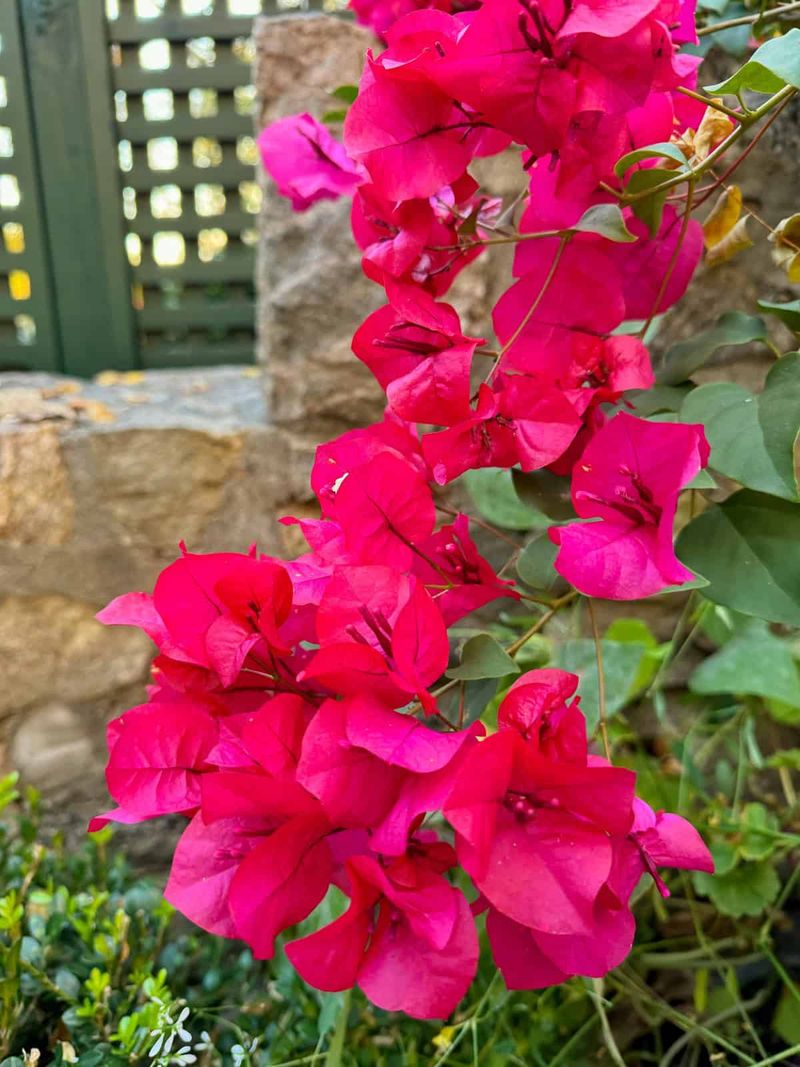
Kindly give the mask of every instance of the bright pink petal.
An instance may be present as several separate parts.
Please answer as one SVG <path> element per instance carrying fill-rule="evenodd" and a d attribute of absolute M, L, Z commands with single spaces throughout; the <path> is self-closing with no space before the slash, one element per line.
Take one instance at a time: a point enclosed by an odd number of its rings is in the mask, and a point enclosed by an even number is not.
<path fill-rule="evenodd" d="M 475 975 L 479 951 L 477 935 L 468 904 L 460 892 L 453 889 L 457 902 L 457 918 L 451 937 L 445 946 L 438 951 L 412 931 L 408 924 L 394 922 L 388 910 L 384 908 L 359 974 L 359 984 L 369 999 L 379 1007 L 388 1011 L 401 1011 L 415 1018 L 447 1018 L 454 1010 L 467 991 Z"/>
<path fill-rule="evenodd" d="M 231 883 L 229 901 L 237 935 L 247 942 L 257 959 L 270 958 L 274 951 L 274 940 L 279 933 L 306 918 L 321 901 L 328 889 L 333 871 L 331 855 L 323 836 L 329 828 L 326 821 L 314 816 L 301 816 L 284 824 L 244 857 Z"/>

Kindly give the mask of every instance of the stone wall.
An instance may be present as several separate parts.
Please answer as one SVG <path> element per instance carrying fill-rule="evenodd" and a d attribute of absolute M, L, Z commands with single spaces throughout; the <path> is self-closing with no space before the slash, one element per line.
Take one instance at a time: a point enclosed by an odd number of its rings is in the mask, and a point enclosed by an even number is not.
<path fill-rule="evenodd" d="M 180 538 L 194 550 L 244 550 L 255 539 L 263 550 L 285 555 L 300 550 L 296 529 L 277 525 L 276 515 L 311 511 L 308 468 L 316 443 L 379 416 L 383 394 L 350 352 L 350 336 L 365 314 L 381 301 L 381 289 L 363 278 L 350 235 L 348 202 L 322 202 L 299 216 L 266 183 L 258 267 L 260 371 L 250 368 L 102 375 L 94 384 L 40 375 L 0 374 L 0 770 L 13 766 L 48 795 L 55 820 L 78 834 L 87 816 L 105 803 L 103 726 L 109 717 L 143 699 L 152 647 L 139 632 L 101 627 L 93 618 L 99 607 L 124 590 L 151 589 L 158 571 L 175 556 Z M 261 102 L 258 123 L 302 109 L 320 116 L 331 107 L 330 89 L 357 80 L 370 34 L 349 22 L 320 15 L 258 20 L 255 76 Z M 758 247 L 716 271 L 702 271 L 684 302 L 670 315 L 655 346 L 657 356 L 670 342 L 710 325 L 726 308 L 754 309 L 755 298 L 789 299 L 798 294 L 772 265 L 764 237 L 753 227 Z M 796 107 L 763 143 L 741 177 L 748 202 L 773 224 L 796 208 L 795 178 L 800 111 Z M 481 333 L 507 275 L 509 249 L 500 247 L 463 272 L 447 298 L 458 306 L 468 332 Z M 759 383 L 770 357 L 763 348 L 727 351 L 705 374 Z M 492 192 L 512 198 L 519 192 L 513 155 L 479 162 L 480 176 Z M 126 847 L 147 849 L 153 835 L 129 834 Z M 789 337 L 775 325 L 777 342 L 788 347 Z M 669 630 L 669 619 L 658 617 L 657 628 Z"/>
<path fill-rule="evenodd" d="M 94 621 L 94 613 L 111 598 L 127 590 L 151 589 L 157 572 L 177 554 L 179 539 L 198 550 L 244 550 L 255 539 L 266 552 L 285 553 L 289 548 L 274 517 L 305 489 L 306 473 L 293 459 L 283 434 L 268 424 L 261 372 L 249 367 L 102 376 L 99 384 L 42 375 L 0 374 L 0 696 L 0 767 L 15 766 L 53 801 L 57 818 L 75 830 L 103 799 L 104 723 L 112 715 L 142 700 L 153 646 L 141 633 L 124 628 L 106 628 Z"/>

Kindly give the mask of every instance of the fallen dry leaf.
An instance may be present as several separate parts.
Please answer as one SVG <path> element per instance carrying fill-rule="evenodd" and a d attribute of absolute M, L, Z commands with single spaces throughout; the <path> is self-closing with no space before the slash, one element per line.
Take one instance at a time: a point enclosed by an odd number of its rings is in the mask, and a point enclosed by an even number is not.
<path fill-rule="evenodd" d="M 116 416 L 107 405 L 97 400 L 82 398 L 75 398 L 70 401 L 70 405 L 75 412 L 80 416 L 88 419 L 93 422 L 100 423 L 105 423 L 115 421 Z"/>

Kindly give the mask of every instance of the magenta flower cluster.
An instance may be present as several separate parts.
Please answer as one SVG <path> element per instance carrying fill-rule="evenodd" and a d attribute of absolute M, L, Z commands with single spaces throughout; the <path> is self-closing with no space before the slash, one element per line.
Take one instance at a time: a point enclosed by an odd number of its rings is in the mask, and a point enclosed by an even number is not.
<path fill-rule="evenodd" d="M 201 928 L 247 942 L 257 957 L 271 957 L 278 936 L 309 916 L 335 885 L 350 901 L 337 920 L 285 945 L 290 960 L 307 982 L 327 991 L 359 986 L 376 1005 L 420 1017 L 449 1016 L 468 989 L 479 961 L 476 916 L 484 914 L 494 960 L 511 988 L 537 989 L 580 975 L 599 977 L 625 959 L 635 934 L 630 895 L 645 873 L 666 893 L 659 866 L 711 871 L 711 857 L 695 829 L 679 816 L 654 812 L 635 796 L 635 775 L 590 751 L 574 675 L 553 669 L 522 674 L 500 702 L 496 730 L 448 722 L 435 691 L 451 657 L 448 628 L 495 599 L 521 596 L 479 553 L 464 515 L 437 522 L 438 487 L 477 467 L 570 474 L 576 520 L 551 528 L 559 572 L 583 595 L 621 599 L 644 597 L 692 578 L 674 554 L 672 529 L 679 494 L 705 464 L 709 450 L 701 427 L 606 414 L 625 392 L 654 384 L 648 352 L 640 339 L 615 332 L 625 320 L 651 318 L 681 297 L 701 254 L 701 233 L 668 205 L 654 233 L 626 211 L 627 243 L 577 225 L 588 209 L 613 203 L 614 163 L 629 150 L 668 139 L 698 118 L 695 104 L 676 91 L 693 84 L 696 61 L 677 50 L 694 32 L 692 3 L 684 0 L 490 0 L 461 12 L 359 0 L 358 12 L 385 36 L 387 48 L 368 58 L 341 144 L 307 114 L 283 119 L 265 130 L 260 143 L 266 167 L 298 211 L 325 197 L 353 196 L 352 226 L 367 275 L 385 288 L 386 301 L 355 333 L 353 348 L 387 393 L 384 419 L 319 446 L 311 477 L 322 518 L 296 520 L 310 548 L 293 562 L 233 553 L 199 555 L 186 551 L 159 576 L 153 594 L 128 593 L 100 612 L 101 621 L 143 628 L 159 648 L 148 702 L 109 725 L 108 789 L 119 807 L 96 820 L 132 823 L 178 812 L 189 820 L 175 853 L 165 896 Z M 473 159 L 502 151 L 518 144 L 528 190 L 513 262 L 514 282 L 493 308 L 497 349 L 464 332 L 458 315 L 441 297 L 497 231 L 503 205 L 482 195 L 468 168 Z"/>

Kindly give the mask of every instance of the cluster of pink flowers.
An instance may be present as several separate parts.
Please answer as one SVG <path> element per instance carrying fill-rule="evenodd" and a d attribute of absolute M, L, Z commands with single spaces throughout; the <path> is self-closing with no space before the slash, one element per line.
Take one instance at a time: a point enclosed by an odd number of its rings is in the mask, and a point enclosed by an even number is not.
<path fill-rule="evenodd" d="M 136 822 L 175 812 L 190 818 L 175 854 L 166 897 L 202 928 L 247 942 L 259 958 L 273 955 L 277 935 L 308 917 L 334 885 L 350 899 L 337 920 L 285 947 L 300 975 L 323 990 L 360 986 L 377 1006 L 422 1017 L 449 1016 L 472 982 L 479 956 L 475 917 L 483 912 L 494 957 L 510 988 L 542 988 L 575 975 L 602 976 L 629 953 L 635 929 L 629 901 L 638 880 L 663 865 L 711 871 L 711 857 L 696 831 L 682 817 L 654 812 L 634 795 L 635 775 L 590 752 L 573 674 L 544 669 L 520 676 L 499 705 L 497 731 L 447 721 L 435 689 L 451 658 L 448 628 L 490 601 L 521 595 L 478 553 L 465 515 L 437 522 L 438 489 L 469 469 L 493 467 L 571 474 L 576 520 L 553 528 L 558 570 L 580 593 L 620 599 L 644 597 L 692 577 L 674 555 L 672 529 L 679 493 L 708 460 L 702 427 L 647 421 L 605 409 L 654 380 L 643 342 L 615 332 L 625 320 L 650 318 L 681 297 L 701 253 L 700 230 L 668 206 L 655 235 L 626 212 L 630 243 L 571 229 L 589 208 L 613 202 L 614 163 L 629 149 L 668 139 L 697 115 L 678 88 L 693 82 L 695 62 L 676 49 L 693 35 L 692 5 L 681 0 L 487 0 L 471 11 L 369 9 L 388 46 L 368 61 L 340 143 L 307 114 L 280 120 L 260 138 L 265 165 L 298 211 L 325 197 L 353 195 L 353 230 L 367 275 L 385 288 L 387 302 L 361 324 L 352 347 L 387 393 L 383 421 L 320 446 L 310 478 L 322 518 L 297 522 L 310 549 L 291 563 L 251 554 L 183 554 L 158 579 L 153 593 L 121 596 L 99 614 L 103 622 L 140 626 L 159 648 L 149 702 L 110 724 L 108 786 L 118 808 L 95 821 Z M 464 333 L 457 312 L 440 297 L 498 229 L 502 205 L 482 195 L 467 169 L 472 159 L 508 148 L 520 145 L 528 191 L 514 263 L 514 282 L 493 309 L 497 350 Z M 472 900 L 445 875 L 456 867 L 470 877 Z"/>

